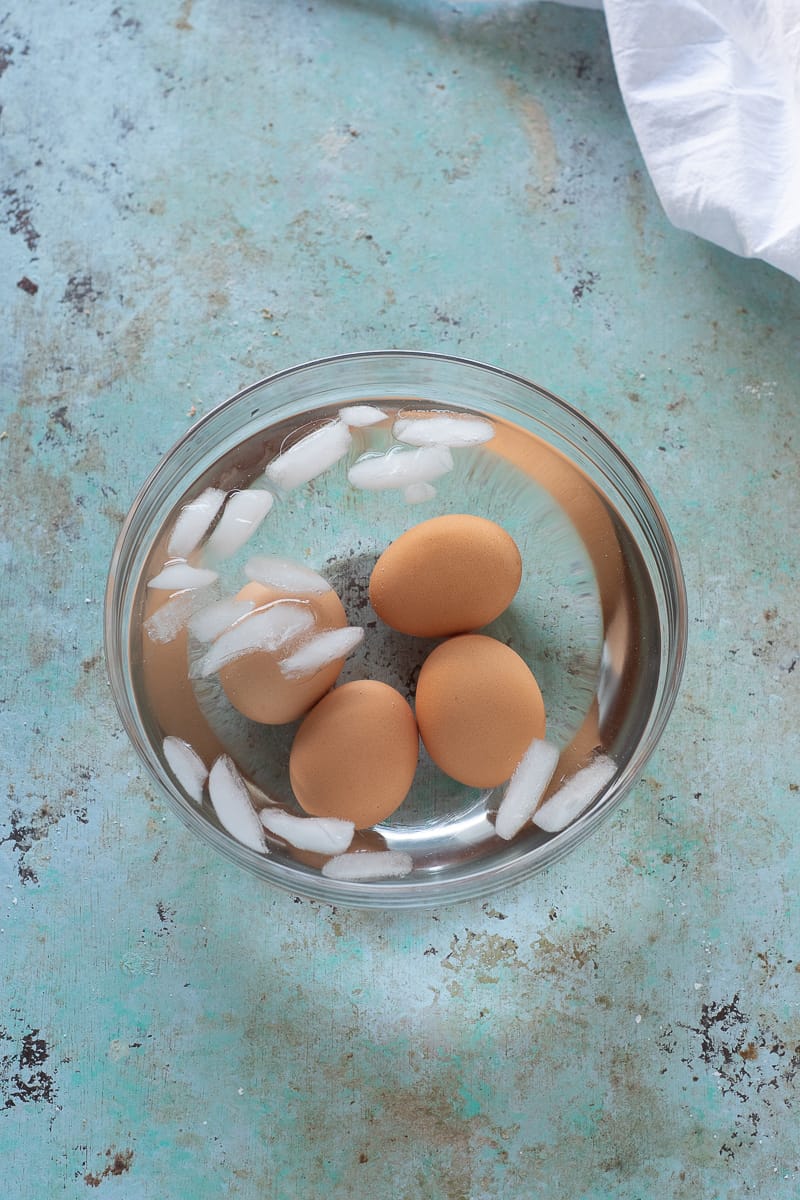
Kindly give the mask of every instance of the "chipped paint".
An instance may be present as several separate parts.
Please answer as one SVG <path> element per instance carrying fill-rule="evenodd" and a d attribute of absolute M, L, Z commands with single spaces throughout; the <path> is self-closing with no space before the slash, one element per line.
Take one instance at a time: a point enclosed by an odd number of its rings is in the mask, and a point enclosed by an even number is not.
<path fill-rule="evenodd" d="M 57 1089 L 53 1065 L 50 1061 L 50 1050 L 47 1040 L 38 1028 L 27 1028 L 24 1033 L 19 1030 L 19 1018 L 12 1029 L 0 1028 L 0 1097 L 4 1108 L 8 1110 L 23 1105 L 55 1105 L 57 1100 Z"/>

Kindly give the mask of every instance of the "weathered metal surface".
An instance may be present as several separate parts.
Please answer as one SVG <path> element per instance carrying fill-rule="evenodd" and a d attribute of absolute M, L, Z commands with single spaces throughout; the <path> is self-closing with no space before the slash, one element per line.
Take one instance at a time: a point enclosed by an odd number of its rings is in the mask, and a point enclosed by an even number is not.
<path fill-rule="evenodd" d="M 797 1196 L 800 1057 L 798 665 L 798 285 L 760 264 L 740 261 L 668 226 L 649 185 L 618 94 L 601 15 L 547 5 L 257 1 L 17 3 L 0 15 L 2 379 L 2 813 L 0 817 L 0 1157 L 7 1200 L 105 1192 L 126 1197 L 402 1197 L 406 1200 Z M 666 738 L 633 796 L 597 836 L 554 870 L 489 902 L 394 917 L 335 910 L 261 889 L 192 840 L 142 778 L 112 709 L 100 651 L 105 568 L 122 515 L 146 473 L 197 413 L 270 370 L 330 352 L 386 346 L 450 350 L 519 370 L 581 405 L 632 455 L 663 503 L 684 556 L 693 633 L 684 689 Z"/>

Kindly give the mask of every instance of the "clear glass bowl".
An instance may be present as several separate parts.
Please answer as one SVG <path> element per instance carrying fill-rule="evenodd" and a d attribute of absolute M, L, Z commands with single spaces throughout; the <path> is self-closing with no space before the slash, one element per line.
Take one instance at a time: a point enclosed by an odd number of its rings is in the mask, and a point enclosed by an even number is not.
<path fill-rule="evenodd" d="M 676 696 L 685 657 L 687 626 L 685 590 L 678 554 L 659 506 L 637 471 L 603 433 L 571 406 L 532 382 L 486 365 L 437 354 L 394 351 L 349 354 L 300 365 L 248 387 L 199 420 L 160 461 L 138 494 L 120 532 L 111 563 L 105 606 L 106 654 L 112 689 L 125 728 L 146 768 L 187 826 L 230 859 L 272 885 L 322 901 L 371 908 L 417 907 L 488 895 L 559 860 L 595 830 L 636 782 L 664 729 Z M 317 859 L 276 843 L 263 855 L 229 836 L 206 798 L 196 804 L 177 782 L 164 759 L 162 742 L 187 708 L 211 727 L 213 742 L 230 753 L 252 786 L 299 814 L 288 784 L 287 751 L 295 726 L 255 726 L 189 678 L 185 640 L 155 687 L 148 671 L 143 623 L 149 598 L 146 583 L 163 564 L 165 539 L 183 505 L 211 484 L 228 489 L 257 480 L 288 437 L 358 402 L 393 410 L 437 410 L 484 415 L 494 423 L 496 436 L 487 446 L 453 450 L 454 469 L 435 483 L 436 497 L 411 505 L 395 492 L 366 493 L 347 487 L 346 462 L 279 499 L 253 540 L 228 568 L 240 572 L 243 558 L 254 553 L 283 554 L 306 562 L 325 575 L 339 592 L 351 623 L 366 626 L 365 642 L 347 662 L 338 682 L 371 676 L 389 682 L 411 699 L 422 658 L 431 646 L 380 627 L 369 607 L 366 584 L 377 556 L 406 527 L 441 513 L 471 512 L 496 521 L 513 535 L 523 555 L 523 581 L 512 606 L 485 631 L 512 645 L 533 670 L 542 689 L 548 718 L 548 738 L 562 750 L 558 773 L 568 775 L 598 749 L 617 764 L 614 776 L 584 813 L 560 833 L 547 834 L 529 822 L 511 842 L 497 836 L 493 821 L 503 790 L 468 788 L 444 776 L 422 752 L 415 782 L 404 805 L 363 842 L 410 853 L 415 868 L 405 877 L 366 882 L 340 881 L 322 875 Z M 375 444 L 373 433 L 355 431 L 352 456 Z"/>

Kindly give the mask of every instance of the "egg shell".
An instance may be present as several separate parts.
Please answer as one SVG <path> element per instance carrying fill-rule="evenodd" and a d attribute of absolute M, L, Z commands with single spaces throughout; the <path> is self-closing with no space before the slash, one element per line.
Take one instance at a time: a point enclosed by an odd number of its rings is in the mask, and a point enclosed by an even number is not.
<path fill-rule="evenodd" d="M 353 822 L 357 829 L 368 828 L 392 814 L 404 800 L 413 782 L 419 751 L 418 730 L 412 710 L 402 695 L 389 685 L 373 680 L 361 680 L 347 683 L 335 689 L 322 699 L 303 720 L 293 741 L 289 765 L 291 785 L 298 803 L 309 815 L 335 817 Z"/>
<path fill-rule="evenodd" d="M 485 635 L 462 635 L 447 640 L 433 650 L 423 664 L 416 689 L 416 716 L 422 740 L 432 760 L 447 774 L 462 783 L 480 788 L 496 786 L 508 780 L 534 738 L 544 738 L 546 724 L 544 702 L 536 679 L 523 659 L 506 644 Z"/>
<path fill-rule="evenodd" d="M 277 655 L 264 651 L 256 651 L 234 661 L 219 671 L 219 680 L 231 704 L 244 715 L 255 722 L 278 725 L 290 723 L 305 714 L 336 682 L 345 660 L 340 658 L 307 679 L 287 680 L 281 672 Z M 343 627 L 347 624 L 346 612 L 334 590 L 326 593 L 293 597 L 309 605 L 317 622 L 314 632 Z M 246 620 L 276 600 L 289 598 L 290 592 L 251 581 L 238 592 L 236 600 L 252 600 L 256 607 L 242 621 Z"/>
<path fill-rule="evenodd" d="M 371 575 L 369 593 L 373 609 L 385 623 L 400 632 L 422 637 L 443 637 L 479 629 L 499 616 L 510 604 L 519 587 L 522 569 L 520 552 L 511 536 L 499 525 L 485 518 L 466 514 L 455 514 L 436 517 L 414 526 L 402 534 L 380 555 Z"/>

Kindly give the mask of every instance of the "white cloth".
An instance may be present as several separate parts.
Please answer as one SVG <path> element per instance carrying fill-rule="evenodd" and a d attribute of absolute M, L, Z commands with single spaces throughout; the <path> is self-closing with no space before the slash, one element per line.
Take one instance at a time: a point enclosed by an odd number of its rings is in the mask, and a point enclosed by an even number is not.
<path fill-rule="evenodd" d="M 604 7 L 617 76 L 631 123 L 653 183 L 671 222 L 742 256 L 761 258 L 800 280 L 800 0 L 604 0 L 589 0 L 593 7 Z"/>

